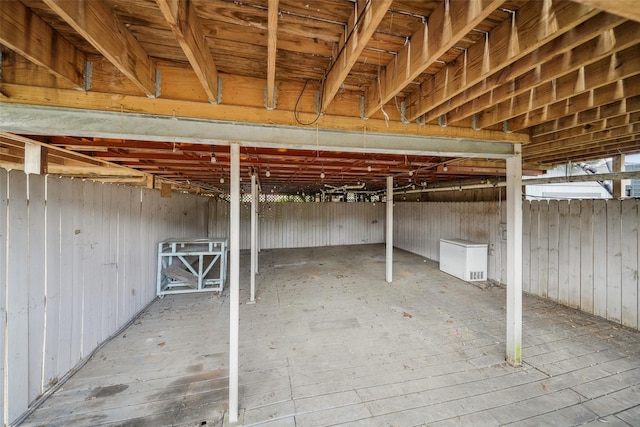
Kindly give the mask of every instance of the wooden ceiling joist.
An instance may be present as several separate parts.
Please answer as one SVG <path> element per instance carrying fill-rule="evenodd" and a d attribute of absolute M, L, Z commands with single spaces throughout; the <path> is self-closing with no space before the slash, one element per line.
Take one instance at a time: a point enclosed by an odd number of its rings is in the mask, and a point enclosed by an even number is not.
<path fill-rule="evenodd" d="M 155 0 L 190 63 L 204 90 L 210 103 L 217 104 L 219 99 L 218 76 L 217 68 L 211 55 L 201 24 L 191 0 Z"/>
<path fill-rule="evenodd" d="M 0 1 L 0 43 L 8 47 L 33 63 L 43 67 L 52 74 L 72 84 L 75 89 L 85 89 L 84 78 L 86 55 L 70 43 L 45 22 L 18 1 Z"/>
<path fill-rule="evenodd" d="M 333 59 L 326 76 L 322 98 L 322 111 L 324 112 L 332 101 L 356 62 L 385 15 L 393 0 L 357 0 L 354 4 L 353 12 L 347 23 L 346 30 L 339 43 L 337 56 Z"/>
<path fill-rule="evenodd" d="M 555 79 L 561 80 L 563 75 L 598 61 L 632 46 L 637 43 L 637 35 L 640 30 L 640 24 L 627 21 L 621 25 L 607 31 L 575 48 L 555 56 L 550 60 L 532 68 L 526 73 L 495 88 L 481 96 L 446 114 L 448 123 L 454 123 L 472 116 L 495 104 L 506 101 L 531 89 L 553 81 Z M 602 17 L 602 13 L 592 19 Z M 613 15 L 604 14 L 605 18 Z M 502 79 L 506 77 L 500 73 Z M 619 22 L 618 17 L 614 20 Z"/>
<path fill-rule="evenodd" d="M 588 125 L 582 125 L 532 138 L 531 146 L 533 149 L 536 144 L 554 141 L 557 142 L 571 138 L 591 134 L 602 131 L 610 130 L 614 128 L 623 127 L 630 124 L 640 122 L 640 110 L 632 113 L 628 113 L 599 120 L 589 122 Z"/>
<path fill-rule="evenodd" d="M 640 75 L 635 75 L 625 79 L 610 83 L 593 90 L 587 91 L 560 101 L 550 103 L 540 108 L 535 109 L 506 121 L 506 127 L 514 132 L 520 130 L 533 126 L 541 124 L 558 117 L 566 116 L 595 108 L 600 105 L 622 100 L 626 98 L 640 95 Z"/>
<path fill-rule="evenodd" d="M 640 9 L 636 0 L 572 0 L 580 3 L 592 7 L 604 10 L 635 21 L 640 22 Z"/>
<path fill-rule="evenodd" d="M 457 44 L 464 37 L 505 1 L 503 0 L 473 0 L 466 2 L 446 0 L 430 15 L 428 20 L 415 32 L 396 56 L 381 70 L 377 80 L 370 85 L 366 92 L 364 116 L 370 117 L 435 62 L 446 52 Z"/>
<path fill-rule="evenodd" d="M 279 6 L 279 0 L 269 0 L 268 5 L 268 43 L 267 76 L 267 91 L 265 103 L 265 107 L 270 110 L 275 108 L 275 85 L 276 67 L 277 45 L 278 39 L 277 32 L 278 28 Z"/>
<path fill-rule="evenodd" d="M 628 134 L 635 134 L 640 133 L 640 122 L 636 122 L 631 124 L 625 124 L 621 126 L 603 130 L 583 135 L 565 138 L 561 140 L 539 143 L 528 147 L 527 154 L 532 156 L 552 154 L 557 152 L 570 151 L 574 150 L 595 141 L 602 143 L 618 138 L 622 137 Z"/>
<path fill-rule="evenodd" d="M 566 57 L 567 52 L 583 44 L 587 44 L 592 47 L 588 42 L 624 21 L 617 16 L 605 13 L 600 13 L 577 26 L 573 29 L 552 40 L 508 66 L 502 69 L 454 96 L 446 103 L 440 105 L 426 113 L 423 118 L 425 122 L 430 122 L 447 113 L 447 119 L 453 122 L 470 116 L 492 101 L 495 92 L 507 87 L 516 88 L 514 81 L 522 76 L 531 73 L 537 73 L 538 67 L 551 61 L 558 61 Z M 556 71 L 562 70 L 562 65 Z M 606 46 L 612 44 L 607 42 Z"/>
<path fill-rule="evenodd" d="M 606 141 L 598 141 L 590 145 L 584 144 L 580 150 L 570 150 L 541 155 L 528 155 L 524 158 L 527 162 L 550 163 L 565 163 L 571 161 L 580 161 L 597 160 L 633 150 L 637 151 L 640 140 L 640 134 L 630 134 L 623 137 L 614 138 Z"/>
<path fill-rule="evenodd" d="M 620 80 L 640 74 L 640 45 L 636 45 L 621 52 L 617 53 L 546 83 L 532 88 L 528 91 L 511 99 L 495 104 L 478 114 L 477 128 L 486 128 L 537 108 L 542 107 L 554 101 L 560 101 L 598 88 L 606 85 L 613 81 Z"/>
<path fill-rule="evenodd" d="M 532 137 L 535 138 L 576 127 L 591 127 L 594 121 L 604 121 L 608 119 L 632 113 L 640 112 L 640 96 L 633 96 L 624 99 L 566 116 L 555 119 L 536 126 L 532 128 Z"/>
<path fill-rule="evenodd" d="M 56 0 L 43 0 L 45 4 L 53 10 L 88 42 L 95 48 L 149 97 L 157 96 L 156 77 L 156 65 L 144 49 L 111 9 L 106 2 L 99 0 L 73 1 Z"/>
<path fill-rule="evenodd" d="M 462 92 L 470 85 L 475 84 L 501 69 L 511 64 L 551 40 L 568 31 L 597 14 L 597 10 L 568 1 L 535 1 L 527 3 L 513 14 L 512 20 L 505 21 L 487 34 L 485 42 L 474 43 L 464 54 L 464 58 L 447 65 L 435 75 L 428 93 L 411 97 L 407 105 L 407 119 L 413 121 Z"/>

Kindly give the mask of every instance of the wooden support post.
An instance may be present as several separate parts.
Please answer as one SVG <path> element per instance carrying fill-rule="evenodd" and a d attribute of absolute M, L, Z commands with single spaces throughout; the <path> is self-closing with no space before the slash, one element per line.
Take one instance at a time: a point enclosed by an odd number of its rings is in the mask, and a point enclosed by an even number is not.
<path fill-rule="evenodd" d="M 151 174 L 146 174 L 144 177 L 145 183 L 144 185 L 146 188 L 153 189 L 155 188 L 155 175 Z"/>
<path fill-rule="evenodd" d="M 506 197 L 507 205 L 507 288 L 506 339 L 506 361 L 513 366 L 520 366 L 522 361 L 522 234 L 522 165 L 521 148 L 520 144 L 514 144 L 514 151 L 518 154 L 507 159 L 507 193 Z"/>
<path fill-rule="evenodd" d="M 26 143 L 24 149 L 24 172 L 27 174 L 34 174 L 43 175 L 47 173 L 47 148 L 37 144 Z"/>
<path fill-rule="evenodd" d="M 238 398 L 239 342 L 239 260 L 240 212 L 240 147 L 238 143 L 231 143 L 230 150 L 230 229 L 229 237 L 230 259 L 230 334 L 229 365 L 229 424 L 234 424 L 238 422 L 239 414 Z"/>
<path fill-rule="evenodd" d="M 387 179 L 387 192 L 386 196 L 387 200 L 386 209 L 386 280 L 388 283 L 392 283 L 393 243 L 393 177 L 389 176 Z"/>
<path fill-rule="evenodd" d="M 612 162 L 612 172 L 625 172 L 625 154 L 619 154 L 613 157 Z M 624 181 L 620 179 L 613 179 L 613 198 L 621 198 L 626 195 L 623 183 Z"/>
<path fill-rule="evenodd" d="M 172 186 L 170 183 L 166 183 L 164 182 L 162 183 L 161 184 L 161 197 L 164 198 L 170 198 L 172 193 Z"/>

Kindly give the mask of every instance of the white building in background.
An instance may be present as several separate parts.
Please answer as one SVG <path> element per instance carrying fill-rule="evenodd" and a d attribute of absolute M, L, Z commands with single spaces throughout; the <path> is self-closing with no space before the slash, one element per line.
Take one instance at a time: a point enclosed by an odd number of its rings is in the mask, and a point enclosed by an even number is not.
<path fill-rule="evenodd" d="M 594 198 L 605 199 L 612 198 L 612 182 L 608 181 L 598 182 L 594 181 L 590 182 L 582 182 L 550 184 L 526 185 L 526 178 L 538 178 L 537 177 L 523 177 L 523 182 L 526 198 L 530 200 L 541 199 L 583 199 Z M 548 171 L 544 176 L 547 177 L 568 176 L 589 175 L 597 173 L 607 173 L 611 172 L 611 159 L 603 159 L 598 161 L 579 163 L 571 163 L 559 166 Z M 640 180 L 623 180 L 623 188 L 627 188 L 627 197 L 640 197 Z M 635 163 L 625 164 L 625 170 L 629 171 L 634 170 L 640 170 L 640 164 Z"/>

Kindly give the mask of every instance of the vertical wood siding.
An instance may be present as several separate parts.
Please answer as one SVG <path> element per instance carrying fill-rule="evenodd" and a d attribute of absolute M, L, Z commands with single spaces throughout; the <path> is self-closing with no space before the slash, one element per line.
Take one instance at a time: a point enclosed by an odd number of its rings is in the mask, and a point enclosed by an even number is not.
<path fill-rule="evenodd" d="M 638 329 L 639 300 L 638 296 L 639 244 L 638 229 L 640 225 L 639 210 L 640 200 L 635 199 L 613 200 L 534 201 L 525 204 L 525 211 L 529 206 L 532 219 L 529 229 L 523 231 L 532 235 L 531 244 L 523 249 L 530 252 L 530 260 L 523 265 L 524 273 L 534 276 L 534 271 L 547 272 L 549 279 L 549 291 L 547 295 L 532 286 L 528 291 L 555 301 L 633 328 Z M 550 242 L 548 250 L 540 242 Z M 557 294 L 554 287 L 557 282 L 558 286 Z"/>
<path fill-rule="evenodd" d="M 376 243 L 384 243 L 384 237 L 385 217 L 384 204 L 378 203 L 279 203 L 260 202 L 259 227 L 259 244 L 261 249 L 308 247 Z M 212 200 L 209 206 L 209 237 L 228 238 L 229 228 L 229 203 Z M 240 249 L 250 249 L 250 204 L 246 203 L 241 206 L 240 231 Z"/>
<path fill-rule="evenodd" d="M 523 205 L 523 290 L 639 330 L 640 302 L 639 281 L 640 259 L 640 199 L 616 200 L 525 201 Z M 459 238 L 489 244 L 488 275 L 490 279 L 504 283 L 506 267 L 506 242 L 501 234 L 505 205 L 493 202 L 474 203 L 451 202 L 447 203 L 396 203 L 394 227 L 394 246 L 439 261 L 439 238 Z"/>
<path fill-rule="evenodd" d="M 160 198 L 158 191 L 69 179 L 24 174 L 20 171 L 7 172 L 0 169 L 0 313 L 4 321 L 0 333 L 0 373 L 3 379 L 0 395 L 2 406 L 2 421 L 11 422 L 28 409 L 29 404 L 143 308 L 155 297 L 155 273 L 157 242 L 170 237 L 202 237 L 207 235 L 207 199 L 195 195 L 173 194 L 171 198 Z"/>

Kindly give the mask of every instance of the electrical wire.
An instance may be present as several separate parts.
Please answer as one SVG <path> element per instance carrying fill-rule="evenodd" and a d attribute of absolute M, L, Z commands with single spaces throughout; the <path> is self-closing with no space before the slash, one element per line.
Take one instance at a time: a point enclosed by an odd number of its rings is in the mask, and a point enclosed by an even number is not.
<path fill-rule="evenodd" d="M 298 108 L 299 103 L 304 93 L 309 82 L 307 79 L 304 84 L 303 88 L 295 104 L 293 111 L 296 122 L 300 125 L 307 126 L 315 124 L 321 116 L 322 105 L 320 104 L 317 111 L 316 116 L 312 121 L 308 122 L 304 122 L 300 120 Z M 324 87 L 324 81 L 321 87 L 321 94 Z M 320 97 L 320 103 L 322 103 L 322 99 Z"/>
<path fill-rule="evenodd" d="M 318 110 L 314 119 L 309 122 L 303 122 L 299 116 L 298 106 L 304 92 L 308 84 L 309 80 L 306 80 L 302 90 L 295 104 L 293 112 L 294 112 L 294 118 L 299 125 L 307 126 L 315 124 L 319 119 L 322 114 L 322 102 L 327 74 L 329 74 L 337 62 L 351 38 L 361 23 L 361 20 L 366 11 L 371 7 L 372 0 L 368 0 L 361 12 L 360 12 L 352 30 L 346 38 L 341 48 L 336 55 L 335 60 L 331 63 L 329 68 L 325 73 L 321 82 L 320 95 Z M 385 112 L 385 116 L 389 119 Z"/>

